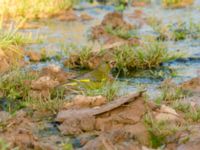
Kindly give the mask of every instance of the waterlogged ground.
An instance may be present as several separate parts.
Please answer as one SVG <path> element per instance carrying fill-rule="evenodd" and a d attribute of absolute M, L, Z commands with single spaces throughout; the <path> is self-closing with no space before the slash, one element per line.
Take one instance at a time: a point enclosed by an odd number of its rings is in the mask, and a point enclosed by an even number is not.
<path fill-rule="evenodd" d="M 89 40 L 90 29 L 96 25 L 100 24 L 101 21 L 106 13 L 114 11 L 114 6 L 105 6 L 99 5 L 95 6 L 87 3 L 82 3 L 74 7 L 76 8 L 75 12 L 77 16 L 81 16 L 82 13 L 87 14 L 93 18 L 89 21 L 85 21 L 78 19 L 74 21 L 61 21 L 58 19 L 45 20 L 35 23 L 41 26 L 37 29 L 31 29 L 21 31 L 23 32 L 31 32 L 33 35 L 42 37 L 44 43 L 40 44 L 36 44 L 28 46 L 27 49 L 38 51 L 44 49 L 48 52 L 50 56 L 54 56 L 57 54 L 66 55 L 66 50 L 75 45 L 74 51 L 78 48 L 92 43 Z M 122 78 L 122 81 L 128 81 L 129 85 L 128 89 L 132 90 L 139 85 L 143 84 L 148 87 L 150 91 L 155 89 L 158 84 L 166 78 L 168 78 L 170 73 L 169 69 L 172 69 L 176 74 L 173 78 L 175 82 L 180 83 L 195 77 L 199 74 L 200 64 L 200 39 L 185 39 L 187 40 L 176 41 L 178 42 L 170 41 L 166 42 L 168 47 L 170 51 L 180 51 L 186 54 L 184 60 L 179 60 L 164 64 L 163 65 L 169 68 L 165 70 L 149 71 L 145 72 L 133 73 L 127 78 Z M 178 9 L 165 9 L 156 1 L 150 5 L 143 7 L 129 7 L 125 10 L 124 15 L 125 20 L 133 24 L 143 22 L 139 19 L 137 20 L 133 17 L 129 16 L 134 15 L 134 11 L 140 10 L 142 13 L 142 15 L 153 16 L 157 18 L 162 20 L 164 24 L 173 23 L 180 22 L 178 21 L 188 22 L 191 20 L 196 23 L 200 22 L 199 12 L 199 8 L 198 8 L 200 1 L 197 0 L 193 6 L 188 8 Z M 154 35 L 156 34 L 150 26 L 145 25 L 139 29 L 138 34 L 142 36 L 145 35 Z M 55 59 L 51 59 L 50 61 L 42 63 L 37 63 L 30 66 L 35 69 L 39 69 L 51 63 L 55 63 L 62 66 L 62 61 L 56 61 Z"/>
<path fill-rule="evenodd" d="M 199 146 L 199 127 L 200 113 L 199 104 L 200 78 L 192 79 L 200 75 L 200 39 L 188 39 L 176 41 L 168 40 L 164 41 L 171 52 L 182 52 L 184 57 L 168 63 L 163 63 L 162 67 L 155 69 L 141 70 L 143 69 L 132 71 L 126 76 L 119 76 L 121 90 L 118 95 L 146 89 L 150 99 L 157 100 L 161 92 L 161 88 L 159 88 L 165 79 L 172 78 L 173 82 L 179 84 L 185 89 L 189 89 L 197 93 L 190 99 L 184 99 L 187 105 L 180 104 L 178 100 L 174 102 L 169 100 L 181 98 L 179 88 L 174 85 L 168 89 L 168 85 L 165 81 L 167 93 L 171 93 L 175 88 L 175 94 L 170 97 L 166 96 L 162 105 L 156 105 L 151 101 L 147 102 L 142 92 L 123 97 L 111 102 L 107 102 L 105 98 L 101 96 L 93 97 L 78 96 L 72 99 L 75 101 L 64 103 L 61 110 L 54 110 L 59 102 L 53 100 L 47 104 L 43 101 L 38 100 L 39 106 L 48 109 L 52 108 L 51 113 L 45 111 L 36 111 L 33 101 L 32 110 L 20 105 L 24 109 L 15 113 L 11 116 L 5 112 L 19 104 L 17 100 L 13 103 L 12 98 L 5 97 L 0 99 L 0 115 L 3 116 L 0 121 L 8 121 L 4 124 L 0 124 L 0 131 L 7 141 L 11 142 L 13 147 L 18 147 L 34 149 L 57 149 L 72 150 L 72 146 L 77 149 L 113 149 L 117 148 L 122 150 L 135 148 L 144 150 L 150 147 L 161 149 L 190 149 L 198 150 Z M 27 81 L 24 85 L 31 84 L 31 88 L 33 95 L 37 95 L 37 92 L 45 96 L 49 94 L 48 90 L 66 81 L 69 76 L 73 76 L 74 70 L 70 69 L 63 65 L 63 62 L 69 59 L 68 50 L 75 51 L 79 49 L 83 46 L 89 45 L 98 47 L 99 43 L 94 43 L 88 38 L 92 27 L 99 25 L 106 14 L 112 12 L 115 8 L 109 5 L 94 5 L 83 2 L 74 7 L 74 11 L 76 18 L 70 21 L 62 18 L 44 19 L 29 23 L 39 26 L 37 29 L 19 29 L 22 34 L 32 34 L 34 38 L 40 38 L 42 42 L 36 44 L 32 44 L 25 47 L 25 51 L 35 51 L 40 53 L 44 51 L 48 58 L 43 61 L 38 61 L 32 62 L 25 66 L 25 69 L 31 69 L 38 71 L 53 64 L 55 65 L 43 70 L 39 79 L 35 79 L 34 82 Z M 200 23 L 200 0 L 196 0 L 194 5 L 190 7 L 178 9 L 164 9 L 159 2 L 153 0 L 152 4 L 142 7 L 135 7 L 129 6 L 124 12 L 124 19 L 131 24 L 135 24 L 141 26 L 137 31 L 137 35 L 143 39 L 149 36 L 157 36 L 151 26 L 143 23 L 146 17 L 155 17 L 162 20 L 163 24 L 174 23 L 179 21 Z M 85 20 L 80 17 L 83 13 L 93 18 L 89 20 Z M 159 124 L 158 121 L 167 121 L 167 127 L 163 124 Z M 85 70 L 75 70 L 79 73 L 85 72 Z M 30 57 L 25 57 L 25 61 L 29 61 Z M 67 100 L 72 97 L 66 97 Z M 60 66 L 61 69 L 55 66 Z M 16 93 L 11 93 L 18 96 Z M 188 126 L 187 122 L 191 123 Z"/>

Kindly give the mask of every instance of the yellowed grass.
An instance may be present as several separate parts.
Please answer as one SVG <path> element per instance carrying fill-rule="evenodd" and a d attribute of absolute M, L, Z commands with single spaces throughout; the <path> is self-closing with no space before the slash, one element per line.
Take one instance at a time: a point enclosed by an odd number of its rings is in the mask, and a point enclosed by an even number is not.
<path fill-rule="evenodd" d="M 168 7 L 173 8 L 179 8 L 188 6 L 193 4 L 194 0 L 163 0 L 163 6 L 167 8 L 170 8 Z"/>
<path fill-rule="evenodd" d="M 73 2 L 73 0 L 0 0 L 0 14 L 2 17 L 3 15 L 5 19 L 12 18 L 21 18 L 21 17 L 29 19 L 42 18 L 50 17 L 51 16 L 56 14 L 60 12 L 68 9 L 72 6 Z"/>

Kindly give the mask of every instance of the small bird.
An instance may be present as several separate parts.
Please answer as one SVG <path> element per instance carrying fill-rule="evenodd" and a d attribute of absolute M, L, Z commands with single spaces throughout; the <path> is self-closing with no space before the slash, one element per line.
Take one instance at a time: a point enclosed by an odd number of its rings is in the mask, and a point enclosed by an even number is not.
<path fill-rule="evenodd" d="M 115 64 L 114 60 L 109 62 L 103 62 L 92 71 L 83 75 L 76 77 L 72 79 L 68 82 L 63 85 L 70 86 L 75 86 L 82 87 L 88 89 L 95 89 L 99 88 L 105 83 L 112 80 L 112 77 L 110 73 L 111 73 L 111 69 L 114 68 Z"/>

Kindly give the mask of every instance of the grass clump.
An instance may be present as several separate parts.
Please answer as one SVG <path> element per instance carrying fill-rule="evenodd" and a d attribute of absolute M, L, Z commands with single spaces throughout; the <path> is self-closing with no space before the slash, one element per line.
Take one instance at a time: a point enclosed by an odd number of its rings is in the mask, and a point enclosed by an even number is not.
<path fill-rule="evenodd" d="M 176 41 L 183 40 L 188 38 L 192 39 L 196 39 L 200 38 L 200 25 L 199 23 L 195 23 L 193 20 L 189 20 L 191 21 L 186 23 L 187 22 L 180 21 L 172 24 L 172 23 L 167 24 L 163 24 L 161 20 L 160 20 L 155 17 L 151 17 L 151 16 L 147 18 L 147 23 L 150 25 L 157 35 L 157 40 L 172 40 Z"/>
<path fill-rule="evenodd" d="M 3 17 L 7 19 L 14 18 L 24 18 L 33 19 L 50 17 L 51 16 L 59 13 L 60 12 L 68 9 L 71 8 L 74 2 L 73 0 L 32 0 L 34 1 L 26 0 L 1 0 L 0 3 L 0 16 L 5 16 Z"/>
<path fill-rule="evenodd" d="M 8 29 L 4 29 L 0 28 L 0 57 L 1 61 L 0 68 L 0 74 L 3 73 L 7 72 L 8 70 L 12 69 L 13 66 L 19 66 L 20 64 L 20 62 L 22 62 L 24 58 L 24 52 L 22 47 L 27 44 L 35 42 L 35 40 L 34 42 L 30 34 L 25 36 L 17 32 L 17 28 L 13 29 L 11 28 L 7 30 Z"/>
<path fill-rule="evenodd" d="M 185 7 L 190 5 L 193 4 L 194 0 L 162 0 L 163 6 L 169 8 L 176 8 Z"/>
<path fill-rule="evenodd" d="M 4 51 L 5 53 L 9 51 L 13 51 L 17 53 L 18 53 L 18 51 L 21 47 L 22 46 L 26 44 L 29 44 L 35 42 L 32 39 L 31 35 L 26 35 L 26 36 L 21 34 L 16 31 L 18 31 L 17 27 L 16 29 L 13 29 L 9 28 L 11 29 L 7 30 L 0 29 L 0 49 Z"/>
<path fill-rule="evenodd" d="M 198 105 L 197 107 L 190 105 L 192 104 L 182 102 L 181 100 L 178 100 L 172 104 L 173 108 L 180 111 L 184 113 L 184 117 L 187 121 L 194 122 L 199 122 L 200 120 L 200 108 Z"/>
<path fill-rule="evenodd" d="M 43 112 L 49 112 L 51 114 L 56 114 L 60 109 L 61 108 L 62 108 L 64 101 L 65 100 L 58 98 L 50 99 L 43 101 L 45 100 L 39 99 L 38 100 L 32 99 L 31 98 L 27 100 L 24 103 L 24 105 L 34 110 L 40 111 Z"/>
<path fill-rule="evenodd" d="M 91 89 L 85 89 L 84 94 L 88 96 L 96 96 L 100 95 L 106 97 L 108 101 L 110 101 L 117 97 L 119 93 L 119 91 L 122 87 L 122 83 L 119 82 L 119 81 L 115 81 L 112 83 L 108 82 L 101 86 L 100 88 L 96 89 L 97 88 Z"/>
<path fill-rule="evenodd" d="M 149 69 L 158 67 L 163 63 L 171 61 L 176 59 L 182 57 L 182 54 L 178 53 L 176 53 L 168 52 L 167 48 L 162 42 L 158 41 L 154 41 L 154 42 L 145 43 L 142 45 L 137 47 L 123 46 L 119 48 L 116 49 L 115 56 L 115 60 L 117 64 L 116 66 L 117 69 L 122 71 L 125 72 L 136 69 Z"/>
<path fill-rule="evenodd" d="M 70 50 L 66 52 L 68 56 L 68 59 L 64 62 L 65 66 L 70 67 L 68 68 L 73 68 L 90 69 L 94 69 L 96 66 L 95 62 L 98 63 L 99 63 L 99 57 L 100 59 L 101 57 L 103 62 L 103 58 L 105 54 L 106 54 L 104 50 L 101 50 L 97 52 L 94 52 L 90 46 L 85 46 L 80 49 L 76 51 L 73 50 L 75 49 Z"/>
<path fill-rule="evenodd" d="M 173 102 L 180 99 L 188 96 L 189 94 L 189 93 L 185 91 L 181 88 L 179 87 L 175 84 L 170 81 L 169 80 L 169 83 L 167 79 L 161 86 L 161 95 L 154 101 L 158 104 L 160 104 L 164 101 L 167 102 L 165 101 L 169 102 Z"/>
<path fill-rule="evenodd" d="M 167 137 L 174 135 L 177 131 L 183 130 L 182 127 L 172 124 L 167 123 L 162 121 L 163 122 L 156 121 L 151 114 L 150 115 L 149 113 L 144 116 L 144 122 L 146 125 L 147 126 L 150 137 L 150 144 L 152 148 L 158 148 L 163 146 L 167 141 Z"/>
<path fill-rule="evenodd" d="M 125 45 L 115 48 L 114 48 L 110 51 L 102 50 L 98 52 L 94 52 L 91 48 L 84 48 L 81 50 L 75 53 L 73 52 L 69 53 L 69 60 L 68 58 L 65 64 L 65 65 L 71 68 L 80 68 L 91 69 L 90 65 L 91 66 L 96 63 L 98 64 L 99 62 L 107 60 L 116 62 L 115 70 L 119 72 L 125 73 L 125 74 L 131 71 L 141 69 L 151 69 L 155 68 L 160 67 L 163 63 L 175 60 L 179 58 L 183 57 L 183 54 L 179 52 L 169 52 L 166 46 L 163 42 L 154 40 L 145 43 L 145 42 L 140 45 L 141 46 L 135 46 Z"/>
<path fill-rule="evenodd" d="M 24 99 L 22 100 L 28 99 L 29 95 L 28 94 L 31 88 L 30 85 L 31 80 L 32 80 L 36 79 L 37 75 L 28 73 L 24 71 L 19 71 L 21 70 L 17 69 L 5 75 L 0 78 L 0 90 L 3 95 L 3 97 L 6 97 L 13 100 L 20 99 Z"/>
<path fill-rule="evenodd" d="M 123 39 L 128 39 L 132 37 L 131 33 L 129 32 L 131 31 L 128 31 L 122 28 L 118 28 L 120 27 L 113 29 L 113 27 L 111 26 L 106 26 L 105 29 L 106 32 L 112 35 L 119 37 Z"/>
<path fill-rule="evenodd" d="M 14 112 L 26 106 L 31 108 L 35 110 L 43 111 L 47 111 L 52 113 L 56 113 L 61 106 L 62 106 L 64 94 L 64 88 L 56 88 L 49 91 L 49 97 L 47 97 L 43 98 L 43 97 L 35 99 L 31 94 L 31 82 L 34 80 L 38 79 L 39 75 L 40 74 L 34 73 L 30 73 L 18 69 L 13 71 L 8 74 L 2 76 L 0 80 L 0 92 L 5 99 L 6 101 L 6 105 L 7 105 L 5 109 L 10 112 Z M 41 92 L 43 91 L 39 91 L 37 92 Z"/>
<path fill-rule="evenodd" d="M 0 48 L 3 49 L 12 49 L 12 47 L 17 46 L 22 46 L 24 45 L 32 42 L 31 36 L 30 35 L 28 36 L 23 36 L 22 34 L 16 33 L 18 32 L 13 30 L 6 31 L 0 30 Z"/>
<path fill-rule="evenodd" d="M 2 139 L 0 139 L 0 149 L 3 150 L 8 150 L 10 146 L 8 143 L 7 143 Z"/>

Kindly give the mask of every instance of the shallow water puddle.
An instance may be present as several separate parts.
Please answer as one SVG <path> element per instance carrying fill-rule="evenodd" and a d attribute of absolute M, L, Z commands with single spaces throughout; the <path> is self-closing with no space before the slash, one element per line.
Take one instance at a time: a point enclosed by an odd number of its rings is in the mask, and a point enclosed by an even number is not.
<path fill-rule="evenodd" d="M 77 16 L 79 16 L 84 13 L 86 13 L 94 18 L 89 21 L 81 21 L 81 20 L 69 22 L 56 20 L 57 19 L 46 20 L 38 22 L 42 27 L 38 29 L 27 30 L 23 30 L 23 32 L 32 32 L 32 34 L 36 36 L 40 35 L 44 37 L 44 42 L 40 44 L 34 44 L 27 47 L 26 49 L 37 50 L 46 49 L 47 53 L 54 55 L 60 53 L 62 54 L 67 45 L 74 45 L 78 47 L 86 45 L 92 42 L 88 40 L 89 29 L 94 26 L 99 24 L 103 18 L 105 14 L 114 10 L 114 6 L 93 6 L 87 3 L 82 3 L 78 6 L 74 8 L 76 8 L 75 12 Z M 167 41 L 166 43 L 170 51 L 176 51 L 187 52 L 186 59 L 180 61 L 180 60 L 164 64 L 162 65 L 170 68 L 165 70 L 157 70 L 138 72 L 130 74 L 127 78 L 119 78 L 123 81 L 128 82 L 128 86 L 122 91 L 132 91 L 138 88 L 138 85 L 147 87 L 151 94 L 161 82 L 166 78 L 170 77 L 171 70 L 175 71 L 175 75 L 173 75 L 173 80 L 178 83 L 185 81 L 197 76 L 199 74 L 200 66 L 200 43 L 199 39 L 195 40 L 189 39 L 178 41 L 177 42 L 171 41 Z M 186 8 L 178 9 L 163 9 L 158 1 L 154 1 L 151 5 L 144 7 L 129 7 L 125 10 L 124 14 L 125 20 L 131 23 L 135 24 L 135 19 L 131 19 L 128 14 L 133 14 L 134 11 L 139 10 L 144 14 L 150 16 L 154 16 L 162 20 L 164 24 L 173 23 L 180 21 L 184 21 L 188 22 L 192 19 L 195 23 L 200 23 L 200 11 L 197 6 L 200 4 L 200 0 L 197 0 L 194 6 Z M 50 61 L 31 64 L 30 67 L 36 69 L 40 69 L 43 67 L 53 63 L 59 65 L 63 68 L 62 60 L 51 59 Z M 147 35 L 154 35 L 150 26 L 143 26 L 138 32 L 140 36 Z"/>

